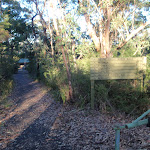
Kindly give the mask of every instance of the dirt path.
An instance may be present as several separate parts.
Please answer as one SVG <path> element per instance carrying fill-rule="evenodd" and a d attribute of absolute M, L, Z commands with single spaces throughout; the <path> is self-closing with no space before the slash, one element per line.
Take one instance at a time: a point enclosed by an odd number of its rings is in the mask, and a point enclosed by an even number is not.
<path fill-rule="evenodd" d="M 102 114 L 97 111 L 92 111 L 89 109 L 81 110 L 70 106 L 64 107 L 59 103 L 54 101 L 51 97 L 47 90 L 40 84 L 32 80 L 24 70 L 13 76 L 15 80 L 16 85 L 14 90 L 9 98 L 13 101 L 13 105 L 9 111 L 8 111 L 6 116 L 0 114 L 0 149 L 9 150 L 113 150 L 115 146 L 114 142 L 115 134 L 113 127 L 116 123 L 125 123 L 131 122 L 132 118 L 127 118 L 123 115 L 114 116 L 111 114 Z M 143 126 L 129 130 L 125 130 L 121 132 L 121 150 L 136 150 L 141 149 L 146 150 L 150 150 L 150 135 L 149 128 Z"/>
<path fill-rule="evenodd" d="M 54 142 L 47 141 L 48 138 L 49 140 L 49 135 L 50 130 L 53 126 L 53 124 L 58 116 L 58 115 L 61 110 L 61 104 L 55 102 L 50 96 L 47 92 L 47 90 L 43 88 L 40 84 L 30 79 L 26 71 L 20 71 L 19 73 L 14 75 L 14 77 L 16 85 L 14 90 L 12 94 L 9 98 L 12 100 L 15 105 L 9 111 L 5 117 L 4 116 L 0 118 L 1 124 L 2 122 L 0 133 L 0 144 L 1 148 L 16 150 L 22 149 L 26 150 L 37 149 L 45 150 L 50 148 L 47 147 L 51 147 L 51 149 L 56 149 L 59 145 Z M 62 139 L 55 139 L 56 143 Z"/>

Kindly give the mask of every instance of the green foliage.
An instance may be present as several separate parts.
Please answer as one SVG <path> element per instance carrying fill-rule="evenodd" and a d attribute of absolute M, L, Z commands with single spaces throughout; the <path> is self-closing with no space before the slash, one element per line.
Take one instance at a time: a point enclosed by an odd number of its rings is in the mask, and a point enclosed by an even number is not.
<path fill-rule="evenodd" d="M 50 87 L 57 99 L 62 100 L 64 104 L 67 101 L 68 97 L 68 90 L 69 92 L 68 83 L 66 69 L 64 65 L 63 59 L 61 54 L 59 53 L 55 56 L 54 61 L 55 59 L 54 65 L 52 61 L 51 55 L 49 55 L 49 52 L 46 52 L 44 47 L 39 45 L 33 53 L 27 53 L 29 54 L 28 58 L 30 59 L 30 64 L 29 62 L 28 70 L 32 75 L 40 80 Z M 91 51 L 86 52 L 90 46 L 92 50 L 92 46 L 87 44 L 83 45 L 83 46 L 80 50 L 81 53 L 75 53 L 75 58 L 79 58 L 82 52 L 82 57 L 74 62 L 73 58 L 72 57 L 72 53 L 71 49 L 68 49 L 68 56 L 70 61 L 68 65 L 69 65 L 71 72 L 73 89 L 74 93 L 74 99 L 76 99 L 77 105 L 83 105 L 83 100 L 85 106 L 90 100 L 90 82 L 89 73 L 90 63 L 88 58 L 94 55 Z M 75 50 L 75 51 L 79 51 L 79 47 Z M 65 48 L 69 47 L 69 43 Z M 57 51 L 59 51 L 57 46 L 56 45 Z M 76 68 L 75 66 L 76 63 Z"/>
<path fill-rule="evenodd" d="M 82 66 L 82 62 L 79 67 L 80 68 L 84 68 L 84 70 L 80 69 L 78 69 L 78 71 L 73 73 L 72 75 L 73 79 L 74 96 L 75 99 L 76 105 L 83 108 L 84 107 L 90 102 L 90 79 L 89 72 L 88 68 L 85 68 L 89 65 L 87 64 L 84 66 Z"/>
<path fill-rule="evenodd" d="M 150 96 L 150 83 L 149 85 L 150 79 L 150 56 L 148 53 L 147 58 L 147 69 L 145 74 L 144 83 L 145 88 L 148 95 Z"/>
<path fill-rule="evenodd" d="M 3 54 L 3 56 L 1 53 L 0 58 L 0 100 L 3 100 L 9 93 L 12 88 L 12 75 L 17 72 L 18 68 L 17 62 L 15 61 L 17 61 L 17 57 L 13 59 L 8 55 L 4 54 L 6 55 Z"/>
<path fill-rule="evenodd" d="M 148 93 L 142 92 L 140 88 L 141 86 L 140 84 L 134 85 L 134 82 L 131 80 L 119 80 L 115 81 L 96 81 L 95 90 L 95 108 L 101 111 L 111 111 L 116 109 L 125 112 L 129 114 L 132 113 L 136 114 L 144 112 L 148 108 L 149 104 L 150 106 Z M 46 48 L 41 44 L 35 47 L 36 48 L 32 53 L 28 53 L 28 58 L 29 56 L 30 62 L 28 68 L 29 72 L 41 81 L 45 83 L 51 90 L 54 96 L 57 100 L 61 100 L 64 103 L 68 100 L 68 90 L 69 92 L 66 70 L 62 57 L 62 56 L 58 49 L 56 51 L 60 53 L 55 54 L 54 63 L 53 63 L 51 55 L 45 50 Z M 87 42 L 83 42 L 82 44 L 76 47 L 75 52 L 75 61 L 73 58 L 72 51 L 68 48 L 69 65 L 71 71 L 73 91 L 74 95 L 74 101 L 76 105 L 82 108 L 90 104 L 91 98 L 91 94 L 90 96 L 91 91 L 90 78 L 90 57 L 98 57 L 98 53 L 94 53 L 94 49 L 92 44 L 87 45 Z M 63 47 L 67 49 L 67 46 Z M 148 77 L 146 80 L 149 81 Z"/>
<path fill-rule="evenodd" d="M 0 15 L 0 43 L 1 43 L 7 40 L 10 36 L 8 30 L 5 29 L 8 28 L 10 26 L 9 19 L 8 15 Z"/>
<path fill-rule="evenodd" d="M 98 109 L 103 112 L 106 112 L 107 110 L 107 104 L 106 104 L 108 97 L 108 89 L 106 88 L 104 82 L 103 84 L 101 83 L 97 84 L 95 86 L 95 93 L 96 91 L 95 97 L 95 101 L 97 109 Z"/>
<path fill-rule="evenodd" d="M 10 93 L 13 87 L 13 80 L 11 79 L 3 80 L 5 79 L 1 80 L 0 81 L 0 108 L 6 109 L 7 108 L 11 105 L 11 103 L 7 98 L 7 97 Z"/>
<path fill-rule="evenodd" d="M 36 60 L 33 58 L 29 58 L 29 63 L 26 68 L 30 74 L 31 74 L 33 78 L 36 78 L 37 76 L 37 67 Z"/>
<path fill-rule="evenodd" d="M 7 98 L 6 97 L 10 92 L 13 86 L 13 80 L 11 79 L 3 80 L 5 79 L 1 80 L 0 89 L 0 100 L 5 99 L 3 98 Z"/>
<path fill-rule="evenodd" d="M 27 22 L 27 18 L 28 10 L 26 9 L 21 8 L 19 2 L 13 0 L 9 1 L 5 0 L 1 2 L 1 6 L 0 23 L 0 44 L 4 45 L 8 48 L 7 49 L 14 51 L 13 53 L 18 50 L 20 49 L 20 43 L 25 40 L 30 36 L 31 32 L 31 27 Z M 26 17 L 22 15 L 26 14 Z"/>
<path fill-rule="evenodd" d="M 95 51 L 93 42 L 89 42 L 88 40 L 84 39 L 82 39 L 82 42 L 78 45 L 76 49 L 76 53 L 78 56 L 82 56 L 82 57 L 86 56 L 87 58 L 87 56 L 92 57 L 90 56 L 94 55 L 94 51 Z"/>
<path fill-rule="evenodd" d="M 147 107 L 149 104 L 149 99 L 145 93 L 141 92 L 140 86 L 135 87 L 132 82 L 133 81 L 117 81 L 117 82 L 112 84 L 111 91 L 110 89 L 109 95 L 111 98 L 111 102 L 115 108 L 116 108 L 127 113 L 131 113 L 134 109 L 134 113 L 140 113 L 145 111 L 149 108 Z"/>
<path fill-rule="evenodd" d="M 136 114 L 142 113 L 148 109 L 148 106 L 150 106 L 150 101 L 149 97 L 147 93 L 141 91 L 141 85 L 139 81 L 129 80 L 117 80 L 115 81 L 98 81 L 95 87 L 96 103 L 97 108 L 101 110 L 111 110 L 111 108 L 113 108 L 129 114 L 133 113 Z"/>

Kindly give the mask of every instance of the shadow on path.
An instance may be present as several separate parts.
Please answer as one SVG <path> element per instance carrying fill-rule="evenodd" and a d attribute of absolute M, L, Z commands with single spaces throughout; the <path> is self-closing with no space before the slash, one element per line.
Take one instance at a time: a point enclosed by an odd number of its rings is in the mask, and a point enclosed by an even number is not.
<path fill-rule="evenodd" d="M 72 149 L 68 146 L 63 145 L 61 138 L 55 135 L 51 135 L 49 134 L 51 130 L 57 130 L 57 122 L 59 119 L 59 115 L 62 109 L 62 105 L 59 103 L 54 101 L 51 97 L 46 89 L 42 85 L 37 82 L 30 79 L 26 71 L 19 71 L 19 73 L 14 75 L 15 87 L 10 98 L 14 103 L 13 107 L 9 111 L 6 117 L 0 118 L 0 122 L 3 124 L 0 128 L 0 149 L 9 150 L 64 150 L 68 150 Z"/>

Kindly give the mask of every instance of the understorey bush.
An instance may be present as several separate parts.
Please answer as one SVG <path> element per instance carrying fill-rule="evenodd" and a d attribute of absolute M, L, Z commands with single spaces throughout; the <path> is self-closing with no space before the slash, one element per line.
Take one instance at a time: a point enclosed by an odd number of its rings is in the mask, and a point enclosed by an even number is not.
<path fill-rule="evenodd" d="M 141 84 L 137 82 L 139 81 L 131 80 L 114 80 L 110 81 L 100 81 L 96 83 L 95 87 L 95 91 L 96 107 L 97 108 L 104 111 L 113 110 L 118 110 L 122 112 L 124 112 L 128 114 L 138 114 L 143 113 L 143 112 L 148 110 L 150 105 L 150 99 L 147 93 L 142 89 L 141 88 Z"/>

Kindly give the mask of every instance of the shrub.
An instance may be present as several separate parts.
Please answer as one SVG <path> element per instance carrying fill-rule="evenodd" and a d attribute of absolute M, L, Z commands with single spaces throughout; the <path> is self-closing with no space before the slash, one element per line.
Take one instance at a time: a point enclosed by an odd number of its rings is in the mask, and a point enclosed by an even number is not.
<path fill-rule="evenodd" d="M 95 88 L 95 108 L 104 111 L 110 111 L 116 109 L 130 114 L 132 112 L 136 113 L 140 113 L 146 110 L 149 103 L 149 98 L 147 93 L 141 91 L 140 84 L 134 87 L 133 80 L 110 80 L 108 81 L 96 81 Z M 37 78 L 43 82 L 50 87 L 53 93 L 57 100 L 61 100 L 64 104 L 68 98 L 68 83 L 66 71 L 62 57 L 62 55 L 58 53 L 54 59 L 55 61 L 53 65 L 51 55 L 45 55 L 41 50 L 41 53 L 37 54 L 32 59 L 28 67 L 29 72 L 30 72 Z M 80 59 L 76 59 L 75 63 L 73 58 L 72 61 L 68 65 L 71 71 L 73 91 L 74 95 L 73 94 L 75 105 L 82 107 L 90 104 L 91 98 L 90 71 L 90 57 L 97 57 L 97 54 L 95 54 L 92 51 L 90 54 L 84 53 Z M 36 68 L 38 64 L 38 69 Z M 70 59 L 71 60 L 71 56 Z"/>
<path fill-rule="evenodd" d="M 107 109 L 107 110 L 110 109 L 110 105 L 114 108 L 121 111 L 126 113 L 129 114 L 134 112 L 134 114 L 142 113 L 147 110 L 149 105 L 150 105 L 150 100 L 147 94 L 147 93 L 141 91 L 140 84 L 135 87 L 133 83 L 135 81 L 131 80 L 117 80 L 115 81 L 103 81 L 103 83 L 96 84 L 95 88 L 96 102 L 96 106 L 102 110 Z M 102 108 L 102 106 L 104 107 L 106 108 Z M 110 104 L 107 103 L 109 102 Z"/>
<path fill-rule="evenodd" d="M 13 87 L 13 80 L 12 79 L 9 79 L 5 80 L 1 80 L 0 83 L 1 83 L 0 86 L 0 107 L 1 107 L 5 108 L 9 106 L 10 102 L 8 102 L 7 97 L 11 91 Z"/>

